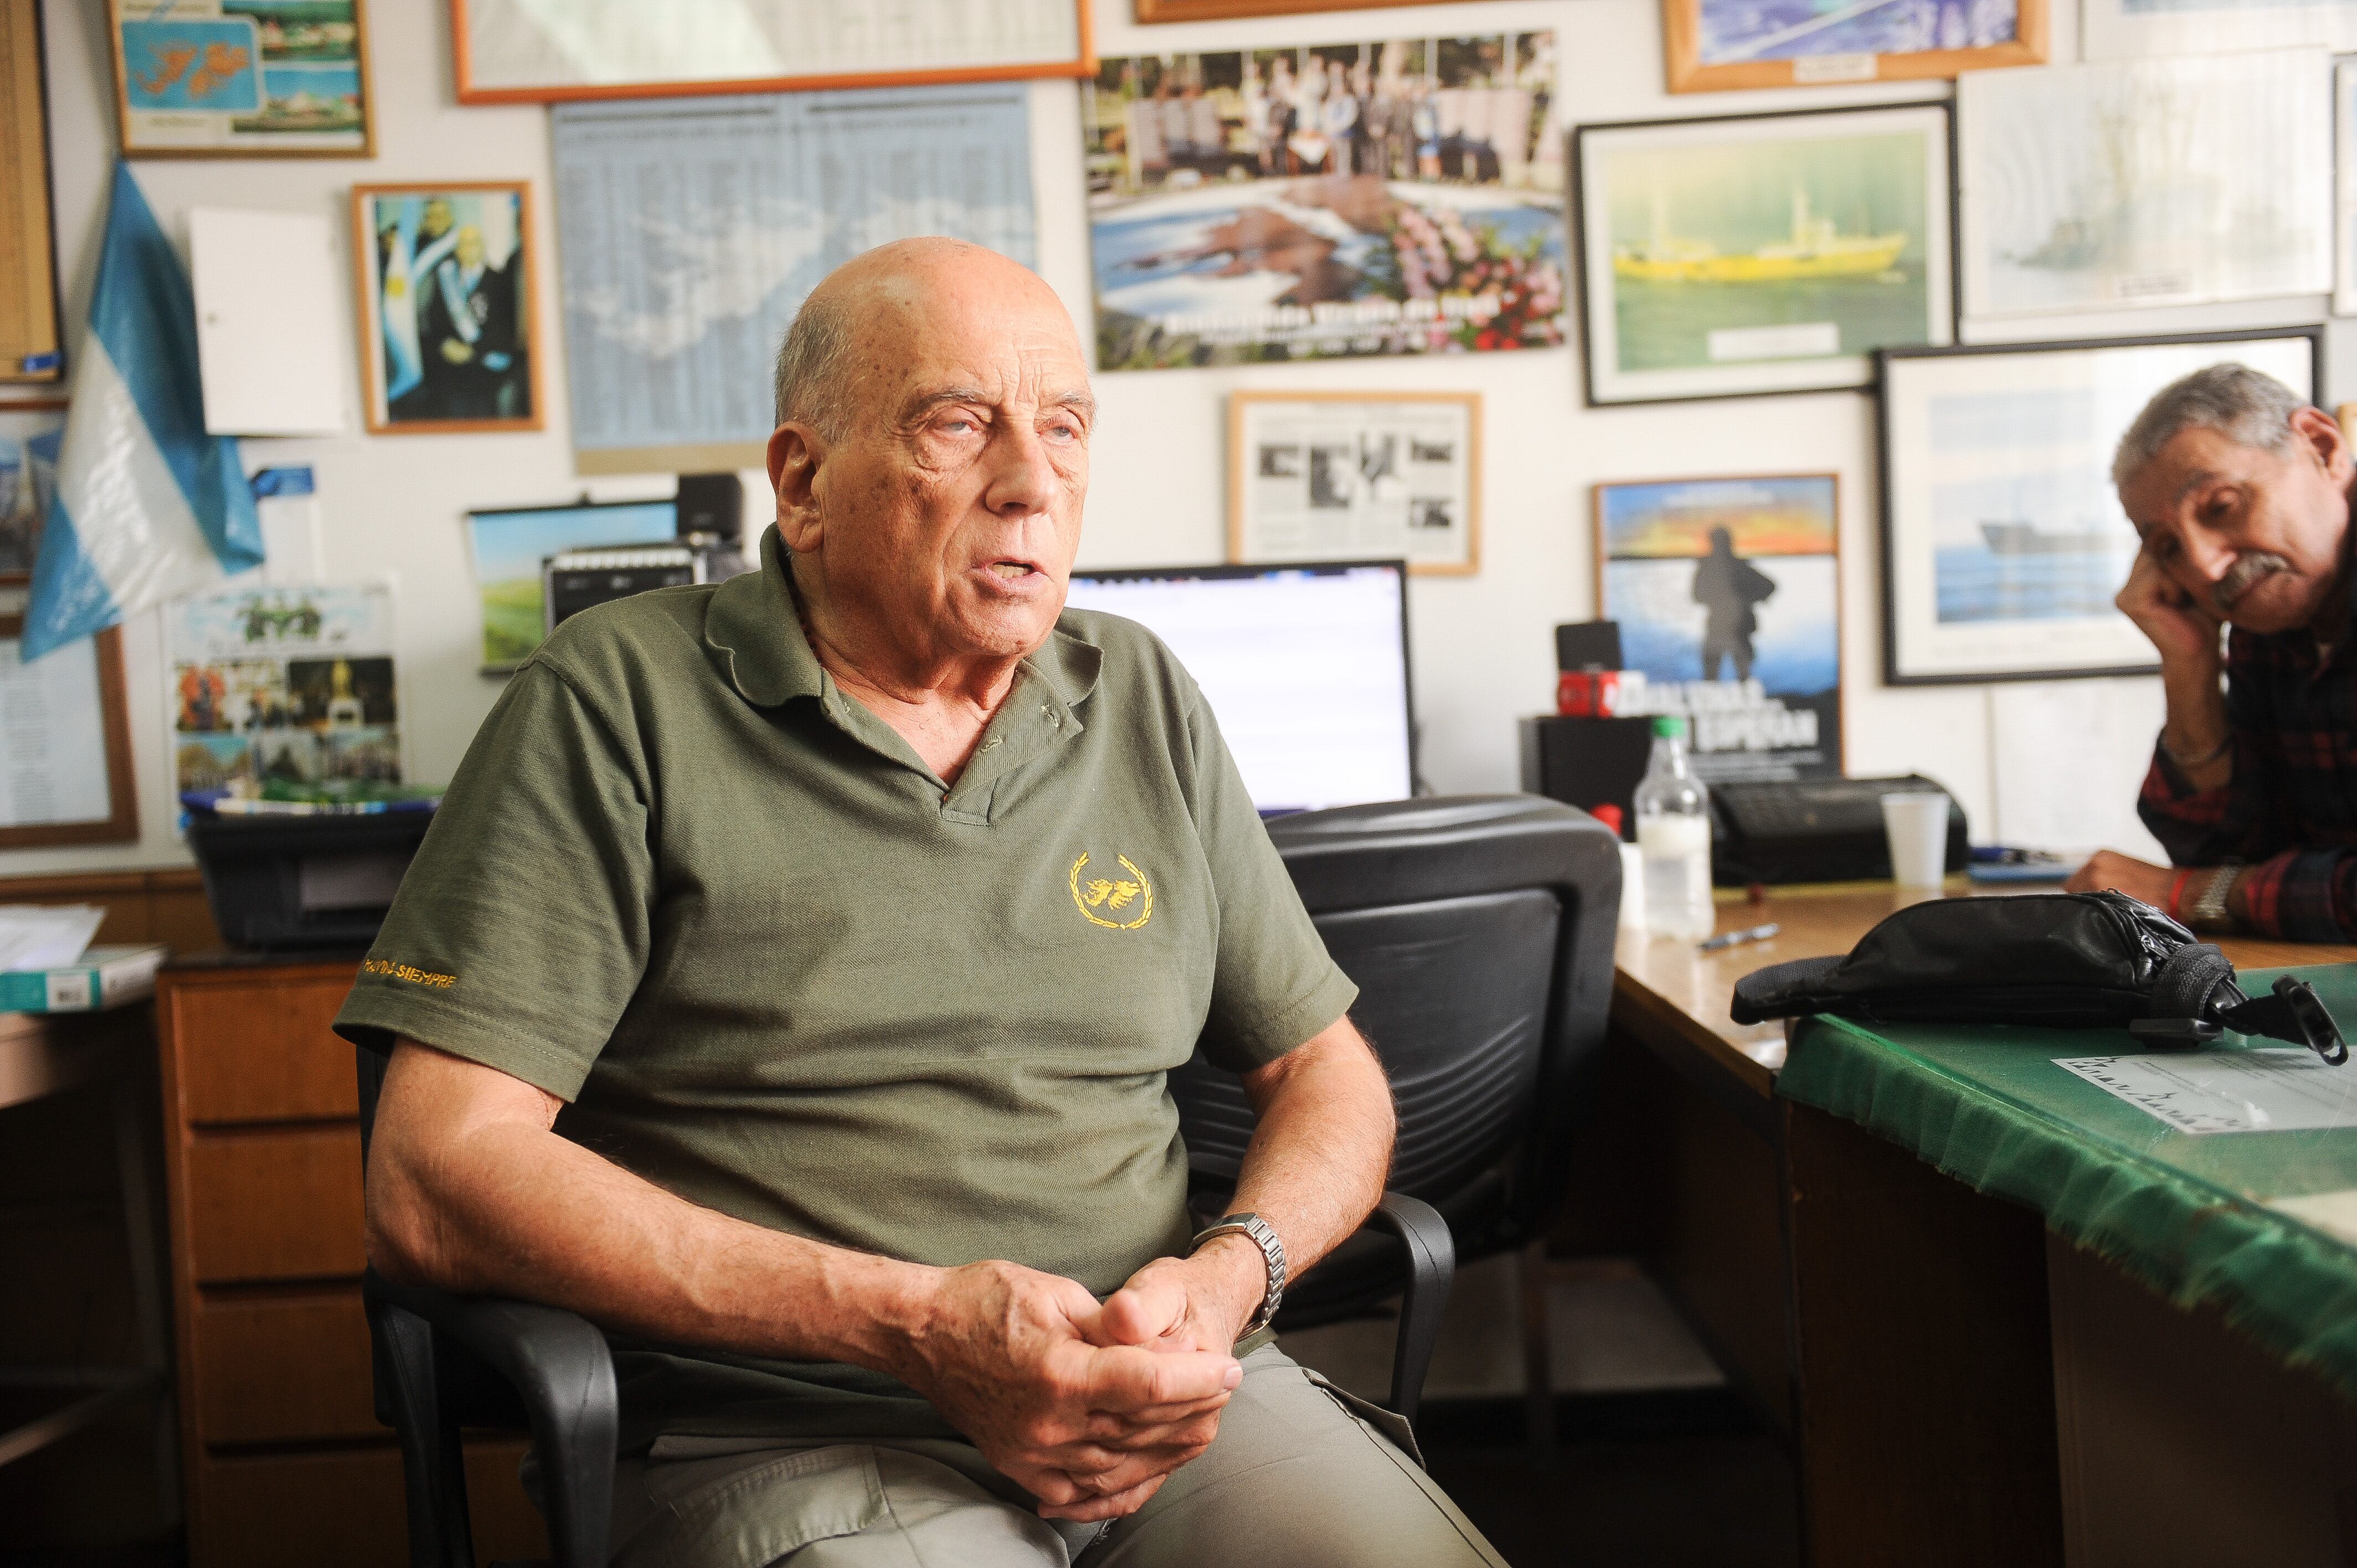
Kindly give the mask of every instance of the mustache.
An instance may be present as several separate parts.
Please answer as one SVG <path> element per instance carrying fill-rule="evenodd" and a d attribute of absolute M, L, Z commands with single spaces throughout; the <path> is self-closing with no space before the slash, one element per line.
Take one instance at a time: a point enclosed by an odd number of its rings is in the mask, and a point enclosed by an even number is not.
<path fill-rule="evenodd" d="M 2238 556 L 2223 577 L 2212 587 L 2212 596 L 2214 607 L 2222 614 L 2230 610 L 2233 603 L 2251 588 L 2268 576 L 2292 570 L 2292 564 L 2285 557 L 2269 552 L 2247 552 Z"/>

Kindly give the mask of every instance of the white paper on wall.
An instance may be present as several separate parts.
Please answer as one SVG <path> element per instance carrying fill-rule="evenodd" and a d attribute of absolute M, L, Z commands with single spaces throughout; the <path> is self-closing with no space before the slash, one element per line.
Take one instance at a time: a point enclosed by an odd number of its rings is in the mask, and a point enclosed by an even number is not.
<path fill-rule="evenodd" d="M 196 208 L 188 211 L 192 287 L 196 305 L 200 374 L 208 433 L 234 435 L 338 435 L 349 428 L 341 346 L 350 329 L 339 292 L 337 255 L 328 218 L 304 214 Z"/>
<path fill-rule="evenodd" d="M 1983 841 L 2075 854 L 2107 848 L 2164 865 L 2168 857 L 2136 816 L 2136 803 L 2165 714 L 2158 678 L 2002 683 L 1987 688 L 1995 789 L 1994 821 Z"/>

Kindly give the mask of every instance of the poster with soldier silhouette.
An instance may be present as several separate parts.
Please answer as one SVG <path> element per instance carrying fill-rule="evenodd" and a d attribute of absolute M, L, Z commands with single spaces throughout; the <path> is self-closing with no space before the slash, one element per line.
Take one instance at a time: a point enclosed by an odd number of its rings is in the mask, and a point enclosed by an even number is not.
<path fill-rule="evenodd" d="M 254 792 L 269 782 L 313 786 L 339 779 L 399 784 L 404 777 L 391 588 L 383 585 L 239 588 L 184 598 L 167 608 L 167 711 L 176 790 Z"/>
<path fill-rule="evenodd" d="M 1552 31 L 1402 38 L 1108 59 L 1082 91 L 1100 369 L 1154 369 L 1303 359 L 1544 349 L 1564 343 L 1565 149 Z"/>
<path fill-rule="evenodd" d="M 1620 626 L 1624 665 L 1645 675 L 1643 707 L 1689 716 L 1696 771 L 1706 781 L 1840 777 L 1842 759 L 1835 476 L 1819 475 L 1723 478 L 1598 485 L 1595 492 L 1600 613 Z"/>
<path fill-rule="evenodd" d="M 120 143 L 126 156 L 373 156 L 364 0 L 109 0 Z"/>

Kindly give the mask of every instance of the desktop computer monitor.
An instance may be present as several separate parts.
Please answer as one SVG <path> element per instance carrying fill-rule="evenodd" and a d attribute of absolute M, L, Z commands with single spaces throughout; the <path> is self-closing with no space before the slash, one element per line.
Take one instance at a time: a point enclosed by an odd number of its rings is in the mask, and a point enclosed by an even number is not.
<path fill-rule="evenodd" d="M 1412 708 L 1407 652 L 1404 564 L 1396 562 L 1220 566 L 1074 572 L 1067 598 L 1069 607 L 1107 612 L 1142 623 L 1170 648 L 1204 692 L 1254 804 L 1264 814 L 1406 798 L 1413 789 Z"/>

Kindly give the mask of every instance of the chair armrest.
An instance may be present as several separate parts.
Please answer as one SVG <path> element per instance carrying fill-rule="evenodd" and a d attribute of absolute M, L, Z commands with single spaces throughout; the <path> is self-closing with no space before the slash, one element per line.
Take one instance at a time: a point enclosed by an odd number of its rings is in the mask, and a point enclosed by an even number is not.
<path fill-rule="evenodd" d="M 1389 1407 L 1407 1422 L 1414 1423 L 1428 1366 L 1439 1335 L 1444 1309 L 1453 1279 L 1455 1258 L 1453 1240 L 1446 1221 L 1429 1204 L 1387 1189 L 1366 1224 L 1389 1230 L 1401 1240 L 1407 1265 Z"/>
<path fill-rule="evenodd" d="M 364 1297 L 371 1307 L 394 1307 L 429 1325 L 436 1338 L 460 1346 L 511 1390 L 534 1440 L 553 1547 L 559 1564 L 606 1564 L 619 1418 L 617 1390 L 610 1348 L 601 1331 L 574 1313 L 551 1306 L 496 1297 L 463 1297 L 430 1288 L 397 1284 L 370 1270 L 364 1278 Z M 488 1402 L 458 1383 L 465 1374 L 453 1358 L 435 1356 L 435 1412 L 420 1413 L 450 1429 L 484 1416 L 467 1407 Z"/>

